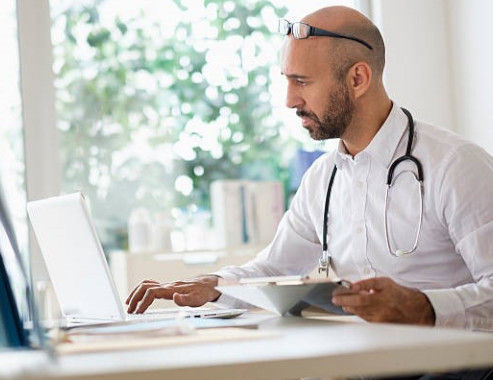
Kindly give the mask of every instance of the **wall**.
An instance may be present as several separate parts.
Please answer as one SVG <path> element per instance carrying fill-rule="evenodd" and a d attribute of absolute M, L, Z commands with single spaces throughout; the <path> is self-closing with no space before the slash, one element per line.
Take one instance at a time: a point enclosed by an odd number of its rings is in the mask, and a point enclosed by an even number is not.
<path fill-rule="evenodd" d="M 453 89 L 453 106 L 455 110 L 456 124 L 456 131 L 485 148 L 489 153 L 493 154 L 493 78 L 491 71 L 491 66 L 493 62 L 493 24 L 491 18 L 493 11 L 493 1 L 487 0 L 455 0 L 447 3 L 448 7 L 449 32 L 451 41 L 451 46 Z"/>
<path fill-rule="evenodd" d="M 385 82 L 390 94 L 400 105 L 408 107 L 418 119 L 453 130 L 493 153 L 493 116 L 492 112 L 493 84 L 488 68 L 493 59 L 493 24 L 490 20 L 490 16 L 493 12 L 493 2 L 488 0 L 372 0 L 370 4 L 372 17 L 383 33 L 387 48 L 387 64 L 385 76 Z"/>
<path fill-rule="evenodd" d="M 413 0 L 374 0 L 372 4 L 372 14 L 374 20 L 381 30 L 386 44 L 386 67 L 384 79 L 390 96 L 400 105 L 409 109 L 417 119 L 455 130 L 455 122 L 452 110 L 451 80 L 451 72 L 449 63 L 449 53 L 447 31 L 446 6 L 445 1 Z"/>

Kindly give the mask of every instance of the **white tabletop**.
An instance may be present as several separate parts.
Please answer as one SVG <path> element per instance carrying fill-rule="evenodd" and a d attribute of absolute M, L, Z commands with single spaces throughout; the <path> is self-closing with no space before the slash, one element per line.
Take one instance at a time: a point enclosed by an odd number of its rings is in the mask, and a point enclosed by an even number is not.
<path fill-rule="evenodd" d="M 60 357 L 57 363 L 40 362 L 39 354 L 0 354 L 0 378 L 7 375 L 17 378 L 34 378 L 81 379 L 104 375 L 106 379 L 138 378 L 153 379 L 290 379 L 304 377 L 332 378 L 365 375 L 386 375 L 460 369 L 468 367 L 493 367 L 493 334 L 409 326 L 361 323 L 343 323 L 276 317 L 262 323 L 259 328 L 278 333 L 275 337 L 245 341 L 230 341 L 195 345 L 142 350 L 70 355 Z M 22 374 L 14 369 L 22 366 Z"/>

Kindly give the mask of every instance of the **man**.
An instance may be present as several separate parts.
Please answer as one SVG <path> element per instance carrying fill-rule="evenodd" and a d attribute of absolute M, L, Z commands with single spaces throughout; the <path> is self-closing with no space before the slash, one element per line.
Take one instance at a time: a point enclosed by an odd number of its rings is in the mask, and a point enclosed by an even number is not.
<path fill-rule="evenodd" d="M 317 267 L 321 253 L 324 232 L 324 207 L 331 174 L 337 172 L 333 180 L 328 211 L 326 239 L 333 271 L 338 277 L 353 281 L 352 294 L 334 297 L 334 303 L 370 322 L 389 322 L 443 326 L 483 330 L 493 330 L 493 162 L 492 157 L 478 147 L 447 131 L 416 121 L 413 133 L 406 113 L 389 99 L 382 81 L 385 53 L 382 37 L 373 23 L 357 11 L 343 7 L 328 7 L 306 16 L 301 24 L 283 24 L 287 35 L 282 50 L 282 74 L 288 79 L 287 106 L 294 109 L 313 139 L 340 138 L 339 150 L 322 155 L 308 170 L 292 203 L 282 220 L 273 242 L 253 260 L 240 267 L 227 267 L 212 275 L 201 276 L 189 281 L 162 284 L 156 281 L 143 281 L 127 298 L 128 312 L 143 313 L 156 298 L 173 299 L 177 305 L 198 306 L 221 297 L 215 287 L 219 277 L 234 279 L 244 277 L 307 274 Z M 423 177 L 423 210 L 420 224 L 420 200 L 417 182 L 411 172 L 418 176 L 417 164 L 409 160 L 402 162 L 395 170 L 388 200 L 385 195 L 388 170 L 394 161 L 408 151 L 421 162 Z M 319 28 L 316 36 L 305 36 L 307 25 Z M 417 236 L 417 248 L 412 251 Z"/>

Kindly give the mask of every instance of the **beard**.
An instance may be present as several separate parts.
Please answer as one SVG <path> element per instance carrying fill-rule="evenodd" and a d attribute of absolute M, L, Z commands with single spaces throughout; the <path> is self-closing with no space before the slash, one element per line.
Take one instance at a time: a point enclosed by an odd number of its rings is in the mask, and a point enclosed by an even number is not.
<path fill-rule="evenodd" d="M 336 138 L 340 138 L 346 130 L 352 119 L 355 107 L 353 102 L 350 97 L 349 92 L 344 83 L 340 83 L 342 84 L 334 91 L 330 94 L 329 99 L 321 119 L 316 115 L 314 113 L 302 110 L 299 110 L 295 113 L 299 116 L 304 116 L 309 118 L 315 122 L 314 126 L 310 125 L 306 126 L 311 137 L 315 140 L 323 140 Z"/>

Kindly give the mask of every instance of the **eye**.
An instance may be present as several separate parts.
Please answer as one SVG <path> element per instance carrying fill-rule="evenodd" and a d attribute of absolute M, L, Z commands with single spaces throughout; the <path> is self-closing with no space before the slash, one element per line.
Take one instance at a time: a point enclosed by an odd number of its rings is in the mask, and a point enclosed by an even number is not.
<path fill-rule="evenodd" d="M 308 83 L 307 82 L 301 79 L 297 79 L 295 80 L 298 85 L 300 86 L 304 86 Z"/>

